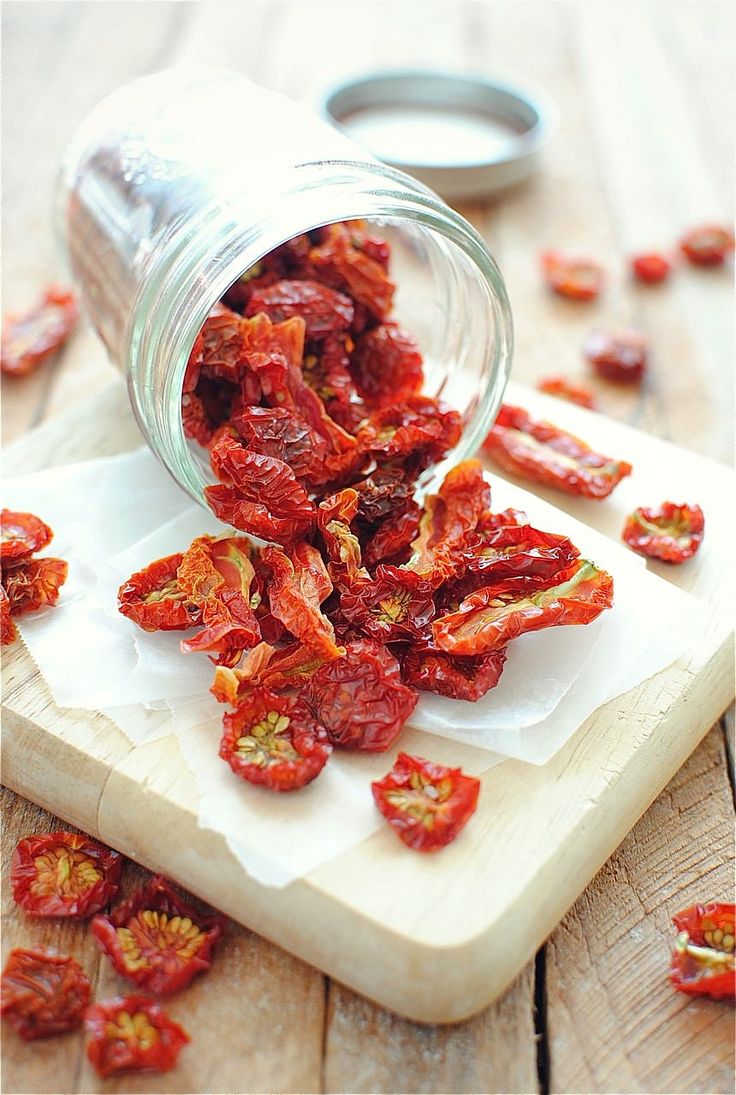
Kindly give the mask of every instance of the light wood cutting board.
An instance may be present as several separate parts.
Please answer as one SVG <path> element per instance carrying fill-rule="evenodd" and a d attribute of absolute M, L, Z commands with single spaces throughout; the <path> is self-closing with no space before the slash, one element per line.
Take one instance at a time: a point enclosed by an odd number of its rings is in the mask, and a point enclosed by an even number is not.
<path fill-rule="evenodd" d="M 710 520 L 702 553 L 686 567 L 658 571 L 708 602 L 713 620 L 706 639 L 665 671 L 597 711 L 546 766 L 537 768 L 510 760 L 486 773 L 477 815 L 461 841 L 436 857 L 406 856 L 404 873 L 387 881 L 380 833 L 281 890 L 265 888 L 247 876 L 219 836 L 196 826 L 196 787 L 172 737 L 136 747 L 104 716 L 57 708 L 22 642 L 3 658 L 3 779 L 10 787 L 153 870 L 162 871 L 228 914 L 383 1005 L 419 1021 L 450 1022 L 470 1016 L 502 992 L 728 704 L 734 693 L 727 593 L 730 534 L 724 535 L 724 508 L 732 505 L 733 477 L 729 469 L 591 413 L 511 387 L 508 398 L 541 406 L 549 417 L 662 481 L 659 497 L 641 497 L 641 502 L 700 500 Z M 115 385 L 79 408 L 24 437 L 6 452 L 5 473 L 14 474 L 129 449 L 141 443 L 123 385 Z M 618 537 L 625 510 L 615 496 L 600 505 L 540 490 L 541 494 L 609 535 Z"/>

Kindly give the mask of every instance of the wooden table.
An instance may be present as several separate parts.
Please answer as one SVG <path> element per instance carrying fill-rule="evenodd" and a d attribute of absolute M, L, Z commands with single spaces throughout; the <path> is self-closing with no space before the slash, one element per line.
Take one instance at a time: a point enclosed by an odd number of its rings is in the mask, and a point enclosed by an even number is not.
<path fill-rule="evenodd" d="M 57 160 L 76 123 L 97 100 L 124 80 L 178 61 L 220 62 L 301 98 L 311 93 L 314 84 L 362 68 L 411 64 L 505 72 L 545 86 L 559 101 L 562 125 L 539 178 L 502 198 L 461 208 L 486 236 L 506 276 L 516 320 L 515 378 L 528 382 L 555 371 L 583 375 L 579 346 L 590 326 L 638 325 L 652 337 L 653 367 L 643 391 L 619 392 L 599 383 L 601 409 L 710 456 L 728 459 L 731 423 L 730 275 L 679 268 L 670 286 L 638 290 L 627 279 L 623 257 L 635 248 L 669 247 L 684 226 L 729 215 L 731 143 L 721 115 L 730 93 L 730 9 L 716 3 L 609 4 L 404 1 L 354 6 L 339 0 L 250 1 L 238 4 L 42 3 L 4 6 L 4 308 L 24 306 L 51 277 L 62 276 L 49 218 Z M 11 1032 L 4 1037 L 3 1091 L 292 1092 L 727 1092 L 733 1090 L 733 1016 L 726 1005 L 678 996 L 665 983 L 671 913 L 699 899 L 728 898 L 733 888 L 733 715 L 718 724 L 608 862 L 505 997 L 471 1020 L 453 1028 L 417 1026 L 370 1004 L 246 930 L 234 927 L 211 972 L 171 1002 L 169 1009 L 197 1039 L 172 1075 L 101 1083 L 89 1069 L 77 1034 L 27 1047 Z M 57 360 L 21 382 L 3 383 L 3 429 L 6 442 L 111 381 L 114 375 L 92 333 L 84 330 Z M 6 884 L 10 857 L 17 838 L 61 823 L 9 792 L 4 792 L 3 882 L 4 947 L 49 944 L 75 953 L 93 976 L 96 995 L 110 995 L 123 984 L 99 958 L 83 926 L 34 923 L 14 909 Z M 545 245 L 592 253 L 611 270 L 608 291 L 599 305 L 578 308 L 548 297 L 539 286 L 536 254 Z M 124 887 L 133 887 L 143 872 L 129 865 Z"/>

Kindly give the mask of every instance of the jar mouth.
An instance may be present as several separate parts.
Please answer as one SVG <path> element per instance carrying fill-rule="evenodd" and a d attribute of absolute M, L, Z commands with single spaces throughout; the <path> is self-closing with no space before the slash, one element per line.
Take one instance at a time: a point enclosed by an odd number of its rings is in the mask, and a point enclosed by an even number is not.
<path fill-rule="evenodd" d="M 513 337 L 510 307 L 502 276 L 482 238 L 468 222 L 417 181 L 384 165 L 347 161 L 304 163 L 292 171 L 290 185 L 272 198 L 260 217 L 254 216 L 252 189 L 242 195 L 234 194 L 227 207 L 212 205 L 172 235 L 154 265 L 134 305 L 128 335 L 128 379 L 131 402 L 144 435 L 172 476 L 205 509 L 204 488 L 214 482 L 203 450 L 201 458 L 190 445 L 183 431 L 181 400 L 184 377 L 191 348 L 211 308 L 246 270 L 281 244 L 298 235 L 336 222 L 360 219 L 416 226 L 455 246 L 479 272 L 491 314 L 492 340 L 477 352 L 487 354 L 489 381 L 479 393 L 458 445 L 438 464 L 427 470 L 419 484 L 419 491 L 432 489 L 453 465 L 474 454 L 484 439 L 502 399 L 510 367 Z M 242 202 L 242 219 L 237 220 L 238 202 Z"/>

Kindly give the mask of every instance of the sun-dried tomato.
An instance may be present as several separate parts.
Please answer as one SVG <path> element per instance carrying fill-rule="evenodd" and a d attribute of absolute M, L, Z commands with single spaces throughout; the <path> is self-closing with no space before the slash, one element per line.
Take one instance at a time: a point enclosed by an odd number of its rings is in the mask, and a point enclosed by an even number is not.
<path fill-rule="evenodd" d="M 686 504 L 678 505 L 671 502 L 665 502 L 656 508 L 637 508 L 626 519 L 622 535 L 626 544 L 639 554 L 673 564 L 680 564 L 693 556 L 698 550 L 704 535 L 704 515 L 700 506 Z"/>
<path fill-rule="evenodd" d="M 462 419 L 459 413 L 436 400 L 429 397 L 414 395 L 375 411 L 361 427 L 356 436 L 358 447 L 364 451 L 382 455 L 382 459 L 387 460 L 420 454 L 425 466 L 438 461 L 459 442 L 462 430 Z"/>
<path fill-rule="evenodd" d="M 568 258 L 555 251 L 542 253 L 541 260 L 543 276 L 548 286 L 556 293 L 568 299 L 580 301 L 589 301 L 598 297 L 603 289 L 604 281 L 603 269 L 597 262 L 583 258 Z"/>
<path fill-rule="evenodd" d="M 85 1024 L 90 1038 L 87 1050 L 88 1058 L 100 1076 L 104 1078 L 123 1072 L 167 1072 L 173 1068 L 181 1050 L 190 1040 L 185 1030 L 170 1019 L 158 1004 L 142 996 L 134 995 L 99 1002 L 86 1009 Z"/>
<path fill-rule="evenodd" d="M 261 638 L 260 628 L 251 604 L 251 589 L 256 575 L 251 560 L 251 543 L 245 538 L 203 536 L 195 539 L 183 555 L 177 571 L 177 582 L 184 595 L 201 608 L 202 631 L 180 643 L 184 653 L 205 652 L 217 655 L 216 662 L 229 666 L 237 662 L 242 651 L 255 645 Z"/>
<path fill-rule="evenodd" d="M 317 272 L 317 277 L 348 293 L 353 299 L 363 305 L 381 320 L 389 311 L 392 305 L 395 288 L 383 265 L 354 243 L 355 234 L 348 226 L 341 224 L 332 224 L 321 230 L 319 244 L 309 251 L 309 260 Z"/>
<path fill-rule="evenodd" d="M 8 598 L 11 616 L 20 616 L 48 605 L 54 605 L 58 600 L 60 588 L 66 580 L 68 572 L 68 565 L 66 561 L 50 557 L 41 557 L 21 560 L 13 565 L 3 569 L 2 582 Z"/>
<path fill-rule="evenodd" d="M 712 947 L 733 954 L 735 949 L 736 906 L 730 903 L 710 902 L 705 904 L 696 904 L 674 915 L 671 919 L 679 931 L 687 931 L 691 941 L 697 945 Z"/>
<path fill-rule="evenodd" d="M 289 556 L 274 548 L 266 548 L 262 553 L 263 560 L 271 569 L 271 580 L 268 588 L 271 611 L 297 639 L 310 649 L 328 658 L 336 657 L 339 651 L 336 645 L 332 624 L 320 610 L 320 605 L 332 591 L 332 583 L 319 551 L 309 543 L 303 542 L 292 547 Z"/>
<path fill-rule="evenodd" d="M 81 1023 L 90 997 L 90 982 L 81 968 L 73 958 L 50 951 L 18 948 L 11 951 L 0 981 L 0 1013 L 7 1018 L 22 1037 L 27 1040 L 49 1037 L 75 1028 Z"/>
<path fill-rule="evenodd" d="M 373 796 L 377 806 L 401 840 L 409 847 L 422 852 L 434 851 L 452 842 L 463 828 L 475 811 L 480 789 L 480 780 L 466 775 L 458 768 L 454 769 L 405 753 L 399 753 L 394 767 L 383 779 L 372 783 Z"/>
<path fill-rule="evenodd" d="M 328 568 L 330 576 L 335 586 L 340 588 L 358 578 L 367 577 L 367 571 L 362 567 L 361 549 L 358 537 L 351 531 L 351 523 L 355 518 L 358 511 L 358 492 L 351 488 L 347 488 L 321 501 L 317 513 L 317 526 L 324 542 L 329 562 Z"/>
<path fill-rule="evenodd" d="M 386 269 L 388 269 L 391 253 L 391 248 L 387 241 L 370 233 L 366 222 L 362 220 L 354 220 L 345 223 L 349 230 L 353 246 L 364 252 Z"/>
<path fill-rule="evenodd" d="M 390 562 L 396 564 L 405 564 L 410 556 L 412 543 L 418 535 L 422 508 L 411 498 L 405 505 L 404 509 L 390 516 L 373 529 L 368 537 L 363 555 L 366 564 L 370 569 L 383 562 Z"/>
<path fill-rule="evenodd" d="M 248 532 L 264 540 L 285 544 L 304 536 L 310 526 L 303 519 L 275 516 L 266 504 L 248 499 L 235 487 L 224 485 L 216 485 L 205 488 L 204 494 L 208 505 L 214 514 L 225 523 Z"/>
<path fill-rule="evenodd" d="M 467 583 L 469 576 L 473 581 L 464 587 L 468 593 L 480 584 L 484 585 L 516 575 L 533 575 L 544 579 L 551 578 L 568 568 L 579 555 L 579 550 L 567 537 L 539 530 L 530 525 L 511 525 L 476 533 L 467 541 L 462 553 L 464 579 L 460 584 Z"/>
<path fill-rule="evenodd" d="M 16 512 L 4 508 L 0 515 L 0 559 L 4 565 L 26 558 L 47 546 L 53 538 L 53 533 L 50 527 L 33 514 Z"/>
<path fill-rule="evenodd" d="M 353 373 L 360 394 L 375 408 L 392 404 L 408 395 L 416 393 L 420 390 L 423 382 L 423 359 L 415 339 L 394 322 L 386 322 L 359 336 L 351 360 Z"/>
<path fill-rule="evenodd" d="M 274 692 L 299 690 L 313 673 L 331 659 L 321 652 L 316 652 L 300 642 L 293 642 L 279 649 L 263 641 L 246 653 L 236 668 L 218 667 L 215 672 L 214 682 L 210 690 L 218 701 L 235 706 L 254 689 L 264 689 Z M 338 647 L 338 657 L 342 654 Z"/>
<path fill-rule="evenodd" d="M 407 568 L 429 578 L 436 586 L 455 575 L 462 566 L 462 552 L 467 536 L 475 530 L 480 516 L 490 507 L 490 488 L 484 478 L 482 465 L 476 460 L 468 460 L 449 470 L 437 495 L 426 497 L 424 514 L 420 520 L 418 537 L 412 544 L 412 556 Z"/>
<path fill-rule="evenodd" d="M 191 351 L 185 378 L 184 391 L 195 391 L 200 373 L 211 378 L 219 378 L 235 384 L 239 383 L 245 364 L 245 350 L 244 327 L 242 319 L 238 314 L 218 302 L 214 306 L 210 312 Z"/>
<path fill-rule="evenodd" d="M 79 314 L 75 295 L 71 291 L 58 286 L 50 286 L 35 306 L 24 313 L 10 314 L 3 321 L 0 355 L 0 370 L 10 376 L 21 376 L 31 372 L 44 361 L 59 351 L 74 330 Z"/>
<path fill-rule="evenodd" d="M 91 923 L 91 933 L 118 973 L 142 988 L 158 995 L 171 994 L 184 988 L 194 976 L 210 967 L 213 949 L 227 922 L 221 916 L 204 914 L 174 890 L 165 878 L 158 874 L 128 899 L 106 914 L 95 916 Z"/>
<path fill-rule="evenodd" d="M 399 663 L 389 650 L 375 641 L 366 639 L 347 643 L 345 655 L 330 662 L 319 669 L 309 678 L 302 693 L 321 725 L 325 727 L 332 741 L 339 746 L 367 751 L 385 751 L 393 744 L 417 703 L 417 693 L 401 682 Z"/>
<path fill-rule="evenodd" d="M 236 775 L 252 783 L 265 786 L 275 791 L 289 791 L 305 786 L 319 775 L 333 750 L 326 733 L 303 703 L 292 698 L 262 690 L 251 691 L 239 708 L 223 717 L 224 730 L 219 753 Z"/>
<path fill-rule="evenodd" d="M 11 886 L 15 902 L 33 915 L 83 918 L 92 915 L 113 898 L 117 892 L 122 864 L 121 855 L 83 835 L 64 831 L 57 831 L 23 838 L 16 847 L 11 864 Z"/>
<path fill-rule="evenodd" d="M 244 313 L 249 317 L 261 312 L 265 312 L 274 323 L 279 323 L 294 316 L 299 316 L 305 320 L 307 338 L 320 339 L 328 335 L 349 329 L 354 319 L 354 305 L 349 297 L 315 281 L 303 281 L 286 279 L 255 290 L 251 293 Z"/>
<path fill-rule="evenodd" d="M 266 408 L 253 406 L 245 408 L 230 420 L 244 446 L 253 452 L 278 459 L 288 464 L 295 476 L 300 479 L 307 477 L 312 469 L 323 464 L 328 452 L 328 446 L 324 437 L 317 433 L 299 416 L 290 410 L 279 408 Z"/>
<path fill-rule="evenodd" d="M 480 533 L 489 533 L 503 527 L 528 525 L 529 521 L 527 516 L 524 512 L 511 508 L 509 508 L 498 513 L 492 513 L 489 511 L 481 515 L 479 519 L 476 531 Z"/>
<path fill-rule="evenodd" d="M 182 397 L 181 411 L 183 431 L 186 437 L 197 442 L 204 447 L 208 446 L 212 439 L 215 430 L 215 426 L 207 413 L 202 398 L 192 393 L 185 393 Z"/>
<path fill-rule="evenodd" d="M 584 355 L 591 366 L 602 378 L 619 383 L 639 383 L 647 369 L 648 341 L 645 336 L 633 331 L 622 331 L 614 334 L 599 332 L 592 333 L 585 342 Z"/>
<path fill-rule="evenodd" d="M 17 631 L 11 617 L 10 602 L 4 586 L 0 583 L 0 645 L 7 645 L 15 641 L 17 635 Z"/>
<path fill-rule="evenodd" d="M 381 564 L 376 568 L 375 577 L 356 580 L 341 594 L 340 607 L 344 616 L 355 628 L 384 643 L 413 639 L 423 634 L 435 613 L 434 602 L 434 584 L 416 572 L 394 566 Z"/>
<path fill-rule="evenodd" d="M 181 589 L 177 580 L 177 571 L 183 559 L 183 553 L 177 553 L 158 560 L 133 575 L 121 585 L 118 594 L 118 607 L 120 612 L 144 630 L 151 631 L 185 630 L 201 622 L 201 606 Z"/>
<path fill-rule="evenodd" d="M 632 467 L 629 463 L 611 458 L 595 452 L 585 442 L 548 422 L 533 419 L 524 409 L 504 404 L 483 446 L 485 452 L 502 468 L 523 478 L 549 485 L 570 493 L 592 498 L 606 498 L 620 481 L 631 473 Z"/>
<path fill-rule="evenodd" d="M 631 260 L 631 270 L 636 280 L 645 284 L 656 284 L 666 280 L 671 270 L 671 264 L 665 256 L 656 252 L 648 252 L 633 256 Z"/>
<path fill-rule="evenodd" d="M 670 968 L 670 981 L 679 991 L 693 995 L 706 995 L 716 998 L 736 999 L 736 957 L 734 953 L 736 906 L 722 903 L 710 903 L 691 907 L 675 915 L 672 919 L 679 932 L 675 945 Z"/>
<path fill-rule="evenodd" d="M 613 582 L 612 577 L 587 560 L 576 560 L 567 570 L 547 580 L 527 575 L 512 577 L 482 588 L 468 596 L 461 604 L 458 610 L 434 621 L 432 631 L 434 642 L 442 650 L 459 655 L 476 655 L 499 649 L 522 634 L 553 626 L 590 623 L 613 604 Z"/>
<path fill-rule="evenodd" d="M 700 266 L 715 266 L 723 264 L 728 254 L 734 250 L 734 233 L 729 227 L 712 224 L 704 224 L 688 231 L 680 242 L 680 249 L 690 263 Z"/>
<path fill-rule="evenodd" d="M 564 376 L 558 375 L 544 378 L 538 381 L 537 386 L 538 390 L 561 398 L 588 409 L 595 409 L 595 397 L 592 391 L 586 386 L 574 383 Z"/>
<path fill-rule="evenodd" d="M 464 701 L 475 702 L 498 684 L 506 658 L 506 647 L 478 656 L 455 656 L 440 650 L 429 640 L 422 640 L 409 647 L 402 658 L 402 673 L 405 683 L 412 687 Z"/>

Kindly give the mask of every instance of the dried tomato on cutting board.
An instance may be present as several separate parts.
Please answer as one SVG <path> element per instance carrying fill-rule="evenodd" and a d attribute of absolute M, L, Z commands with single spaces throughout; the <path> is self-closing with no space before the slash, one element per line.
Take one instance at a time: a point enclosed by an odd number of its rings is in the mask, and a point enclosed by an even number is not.
<path fill-rule="evenodd" d="M 463 773 L 459 768 L 452 769 L 406 753 L 399 753 L 394 768 L 382 779 L 371 784 L 375 803 L 401 840 L 409 847 L 424 852 L 435 851 L 453 841 L 475 811 L 480 788 L 480 781 Z"/>
<path fill-rule="evenodd" d="M 0 562 L 3 582 L 0 586 L 0 644 L 5 645 L 13 642 L 17 634 L 13 618 L 56 603 L 60 589 L 68 575 L 68 564 L 63 560 L 50 557 L 36 558 L 34 554 L 50 543 L 54 533 L 41 519 L 32 514 L 3 509 L 1 516 Z"/>
<path fill-rule="evenodd" d="M 671 502 L 665 502 L 655 508 L 639 507 L 627 517 L 622 534 L 623 541 L 638 554 L 672 564 L 680 564 L 691 558 L 697 552 L 704 537 L 704 517 L 702 509 L 697 504 L 686 504 L 678 505 Z"/>
<path fill-rule="evenodd" d="M 602 267 L 598 263 L 586 258 L 573 258 L 567 257 L 556 251 L 547 251 L 542 254 L 541 259 L 542 274 L 548 287 L 557 294 L 568 299 L 583 302 L 596 299 L 600 294 L 604 285 L 604 275 Z"/>

